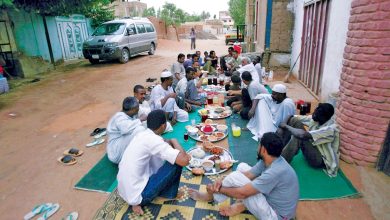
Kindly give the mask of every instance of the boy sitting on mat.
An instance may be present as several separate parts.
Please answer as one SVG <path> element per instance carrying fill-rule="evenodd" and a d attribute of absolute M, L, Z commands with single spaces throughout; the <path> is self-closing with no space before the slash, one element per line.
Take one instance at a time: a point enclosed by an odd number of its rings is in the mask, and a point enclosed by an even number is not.
<path fill-rule="evenodd" d="M 254 167 L 250 167 L 248 164 L 242 163 L 238 165 L 237 170 L 231 173 L 223 179 L 220 179 L 207 186 L 207 192 L 200 192 L 193 189 L 189 189 L 190 197 L 195 200 L 208 201 L 214 200 L 220 203 L 231 197 L 237 199 L 237 202 L 232 205 L 225 207 L 221 207 L 219 211 L 222 216 L 233 216 L 238 214 L 247 209 L 258 219 L 276 220 L 279 219 L 290 219 L 295 216 L 299 195 L 299 187 L 297 175 L 294 170 L 281 155 L 283 148 L 283 144 L 281 138 L 274 133 L 270 132 L 264 134 L 259 145 L 258 156 L 260 159 Z"/>
<path fill-rule="evenodd" d="M 165 112 L 161 110 L 153 110 L 147 117 L 147 125 L 148 129 L 137 134 L 127 147 L 119 164 L 119 171 L 117 176 L 118 184 L 118 191 L 120 196 L 131 206 L 134 213 L 142 215 L 143 211 L 141 207 L 150 203 L 155 197 L 159 196 L 172 199 L 176 197 L 178 190 L 182 168 L 188 165 L 191 157 L 183 149 L 176 139 L 165 140 L 161 136 L 166 127 L 166 119 Z"/>
<path fill-rule="evenodd" d="M 339 131 L 333 117 L 334 109 L 332 105 L 328 103 L 320 103 L 312 115 L 306 116 L 299 115 L 292 117 L 288 117 L 285 122 L 281 123 L 279 126 L 278 133 L 283 139 L 285 146 L 282 155 L 289 163 L 301 148 L 302 153 L 309 165 L 315 168 L 324 168 L 327 174 L 332 177 L 336 177 L 339 164 Z M 304 125 L 308 126 L 309 131 L 304 130 Z"/>

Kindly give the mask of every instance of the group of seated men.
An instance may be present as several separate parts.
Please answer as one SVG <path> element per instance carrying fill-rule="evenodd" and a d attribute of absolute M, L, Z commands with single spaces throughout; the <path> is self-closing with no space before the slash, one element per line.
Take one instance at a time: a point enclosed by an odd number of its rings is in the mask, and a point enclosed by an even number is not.
<path fill-rule="evenodd" d="M 240 58 L 242 64 L 232 71 L 229 95 L 232 97 L 229 104 L 233 105 L 244 119 L 249 119 L 247 127 L 259 141 L 258 150 L 258 163 L 252 167 L 244 163 L 240 163 L 237 170 L 207 186 L 207 193 L 190 189 L 190 197 L 195 200 L 223 202 L 228 196 L 238 200 L 235 204 L 220 209 L 220 215 L 233 216 L 247 210 L 260 219 L 289 219 L 294 217 L 299 196 L 298 180 L 295 172 L 289 164 L 300 149 L 308 163 L 315 168 L 323 168 L 331 178 L 336 176 L 339 165 L 338 130 L 333 118 L 334 110 L 332 104 L 320 103 L 311 116 L 295 116 L 295 106 L 293 101 L 287 97 L 287 87 L 281 84 L 274 85 L 270 95 L 261 83 L 261 77 L 253 72 L 248 58 Z M 178 65 L 172 65 L 172 72 L 165 70 L 161 73 L 161 84 L 154 87 L 151 92 L 149 101 L 145 101 L 146 89 L 139 84 L 133 88 L 134 96 L 123 99 L 122 110 L 114 115 L 109 121 L 107 128 L 109 138 L 107 148 L 108 157 L 113 163 L 120 164 L 117 178 L 119 195 L 130 205 L 135 213 L 143 215 L 142 206 L 149 204 L 157 196 L 173 199 L 177 196 L 182 167 L 188 165 L 191 158 L 183 149 L 176 139 L 165 139 L 160 136 L 165 132 L 172 130 L 175 123 L 188 121 L 188 112 L 195 106 L 203 104 L 198 93 L 203 76 L 196 69 L 197 58 L 185 69 L 185 75 L 177 71 L 184 63 L 184 54 L 178 54 Z M 227 60 L 228 71 L 235 65 L 228 56 Z M 183 97 L 182 104 L 177 100 L 179 96 Z M 172 89 L 176 78 L 176 90 Z M 239 69 L 249 66 L 243 71 Z M 211 59 L 203 60 L 210 63 Z"/>

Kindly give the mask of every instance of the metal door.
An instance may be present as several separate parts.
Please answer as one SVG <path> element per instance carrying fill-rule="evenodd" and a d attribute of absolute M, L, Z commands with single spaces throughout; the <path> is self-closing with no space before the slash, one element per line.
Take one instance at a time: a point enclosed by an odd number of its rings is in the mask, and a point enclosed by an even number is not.
<path fill-rule="evenodd" d="M 304 12 L 304 19 L 301 42 L 301 55 L 299 73 L 299 80 L 305 84 L 309 88 L 318 96 L 321 91 L 320 82 L 322 78 L 324 61 L 325 57 L 325 50 L 326 34 L 328 19 L 328 13 L 330 6 L 330 0 L 319 0 L 305 5 Z"/>
<path fill-rule="evenodd" d="M 73 16 L 69 17 L 56 17 L 57 30 L 61 46 L 63 56 L 64 60 L 67 60 L 81 58 L 83 57 L 82 50 L 82 43 L 88 38 L 86 21 L 83 16 Z"/>

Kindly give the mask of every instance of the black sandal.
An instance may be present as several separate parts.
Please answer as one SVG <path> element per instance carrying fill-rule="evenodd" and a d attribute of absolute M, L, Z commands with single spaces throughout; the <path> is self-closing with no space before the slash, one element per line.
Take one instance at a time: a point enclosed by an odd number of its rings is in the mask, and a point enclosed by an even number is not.
<path fill-rule="evenodd" d="M 76 163 L 77 163 L 77 161 L 73 156 L 69 155 L 64 155 L 66 156 L 60 157 L 59 156 L 58 161 L 63 164 L 66 165 L 72 165 Z"/>

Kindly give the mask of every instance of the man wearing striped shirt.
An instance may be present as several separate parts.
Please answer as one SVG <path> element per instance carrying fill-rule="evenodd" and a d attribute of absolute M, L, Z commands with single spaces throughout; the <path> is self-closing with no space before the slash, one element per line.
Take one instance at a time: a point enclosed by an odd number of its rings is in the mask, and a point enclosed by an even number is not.
<path fill-rule="evenodd" d="M 296 116 L 288 118 L 287 120 L 279 125 L 278 133 L 281 135 L 285 144 L 282 155 L 289 163 L 301 148 L 304 157 L 307 161 L 309 165 L 315 168 L 323 168 L 330 177 L 334 177 L 337 175 L 337 171 L 339 167 L 339 131 L 333 117 L 334 109 L 332 105 L 327 103 L 320 103 L 311 116 Z M 304 126 L 308 126 L 308 131 L 305 130 Z"/>

